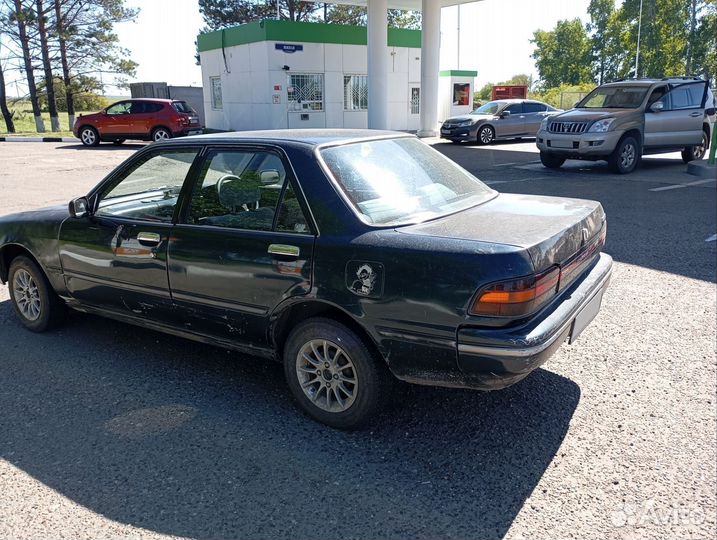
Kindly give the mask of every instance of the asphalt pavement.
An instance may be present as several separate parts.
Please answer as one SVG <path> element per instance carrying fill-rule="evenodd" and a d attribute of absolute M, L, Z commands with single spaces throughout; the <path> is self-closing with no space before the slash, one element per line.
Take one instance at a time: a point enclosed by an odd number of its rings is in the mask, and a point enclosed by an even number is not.
<path fill-rule="evenodd" d="M 279 365 L 96 317 L 72 313 L 61 330 L 39 335 L 26 332 L 14 318 L 6 287 L 0 286 L 0 538 L 188 537 L 193 538 L 715 538 L 716 530 L 717 246 L 717 182 L 687 175 L 678 154 L 646 158 L 636 174 L 612 176 L 604 163 L 569 162 L 558 172 L 542 168 L 532 140 L 484 147 L 430 142 L 499 191 L 599 199 L 608 215 L 608 252 L 616 259 L 615 272 L 600 315 L 573 346 L 564 345 L 544 367 L 510 389 L 488 393 L 400 385 L 390 407 L 369 430 L 350 433 L 334 431 L 305 418 L 293 405 Z M 140 146 L 101 146 L 93 150 L 70 144 L 0 143 L 0 214 L 64 202 L 85 192 Z"/>

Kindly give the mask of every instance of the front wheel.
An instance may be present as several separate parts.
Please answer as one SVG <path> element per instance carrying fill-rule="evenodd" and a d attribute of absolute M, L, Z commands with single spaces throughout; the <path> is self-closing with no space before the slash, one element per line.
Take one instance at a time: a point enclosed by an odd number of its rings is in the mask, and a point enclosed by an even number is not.
<path fill-rule="evenodd" d="M 156 142 L 173 138 L 172 135 L 168 129 L 164 128 L 156 128 L 152 133 L 152 141 Z"/>
<path fill-rule="evenodd" d="M 92 147 L 99 145 L 100 141 L 99 134 L 95 128 L 88 126 L 81 128 L 79 133 L 80 139 L 83 145 L 87 146 Z"/>
<path fill-rule="evenodd" d="M 614 151 L 610 155 L 608 159 L 608 166 L 612 172 L 620 174 L 628 174 L 635 170 L 639 162 L 640 156 L 640 148 L 636 139 L 630 135 L 620 140 Z"/>
<path fill-rule="evenodd" d="M 478 133 L 477 138 L 479 144 L 486 145 L 490 144 L 495 139 L 495 133 L 492 127 L 488 125 L 480 127 Z"/>
<path fill-rule="evenodd" d="M 364 425 L 382 409 L 388 399 L 392 381 L 392 377 L 382 359 L 358 336 L 344 325 L 327 318 L 313 318 L 300 323 L 291 333 L 285 345 L 283 358 L 285 374 L 289 388 L 301 408 L 315 420 L 338 429 L 355 429 Z"/>
<path fill-rule="evenodd" d="M 542 164 L 546 167 L 552 169 L 557 169 L 561 167 L 567 159 L 545 152 L 540 152 L 540 159 Z"/>
<path fill-rule="evenodd" d="M 705 155 L 709 144 L 707 133 L 703 131 L 702 134 L 702 141 L 700 145 L 693 146 L 687 147 L 681 153 L 683 161 L 686 163 L 693 161 L 702 159 Z"/>
<path fill-rule="evenodd" d="M 65 306 L 61 299 L 55 293 L 42 271 L 34 261 L 24 256 L 18 256 L 11 262 L 8 278 L 10 295 L 15 313 L 25 327 L 34 332 L 42 332 L 56 326 L 62 321 L 65 310 Z"/>

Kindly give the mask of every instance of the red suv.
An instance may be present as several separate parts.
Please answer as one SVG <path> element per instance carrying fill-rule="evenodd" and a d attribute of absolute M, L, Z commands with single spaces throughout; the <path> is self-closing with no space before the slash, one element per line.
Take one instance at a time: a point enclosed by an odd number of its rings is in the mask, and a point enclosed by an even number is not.
<path fill-rule="evenodd" d="M 200 134 L 202 130 L 198 115 L 186 102 L 166 99 L 131 99 L 115 103 L 98 113 L 78 116 L 72 130 L 85 146 L 96 146 L 102 141 L 120 144 L 127 139 L 135 139 L 157 141 L 187 135 Z"/>

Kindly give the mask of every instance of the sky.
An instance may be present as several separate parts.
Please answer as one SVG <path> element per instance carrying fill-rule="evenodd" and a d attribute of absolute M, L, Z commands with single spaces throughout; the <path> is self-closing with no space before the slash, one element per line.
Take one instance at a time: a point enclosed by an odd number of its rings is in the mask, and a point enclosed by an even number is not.
<path fill-rule="evenodd" d="M 579 17 L 586 23 L 588 0 L 485 0 L 461 6 L 460 65 L 458 55 L 457 6 L 442 9 L 441 69 L 468 69 L 478 71 L 477 89 L 487 82 L 497 83 L 519 73 L 532 74 L 537 80 L 537 73 L 532 57 L 533 45 L 529 42 L 536 29 L 552 30 L 558 20 Z M 195 63 L 195 39 L 203 23 L 196 0 L 126 0 L 126 6 L 140 8 L 136 21 L 118 24 L 115 28 L 122 46 L 131 51 L 131 58 L 139 64 L 136 75 L 130 82 L 166 82 L 172 85 L 201 85 L 201 69 Z M 111 95 L 126 95 L 129 91 L 110 88 L 106 92 Z M 8 95 L 15 95 L 14 85 L 8 84 Z M 9 82 L 20 77 L 16 74 L 8 77 Z"/>

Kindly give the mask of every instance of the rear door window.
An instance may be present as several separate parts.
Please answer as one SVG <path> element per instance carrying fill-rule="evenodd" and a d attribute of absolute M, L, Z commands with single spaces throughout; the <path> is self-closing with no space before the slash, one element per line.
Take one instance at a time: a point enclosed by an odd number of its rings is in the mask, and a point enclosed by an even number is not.
<path fill-rule="evenodd" d="M 529 114 L 530 113 L 537 113 L 546 111 L 546 105 L 539 103 L 532 102 L 524 103 L 524 112 Z"/>
<path fill-rule="evenodd" d="M 665 104 L 665 109 L 672 110 L 676 110 L 698 108 L 702 107 L 702 100 L 705 88 L 703 82 L 698 83 L 688 84 L 681 85 L 675 88 L 666 95 Z"/>

